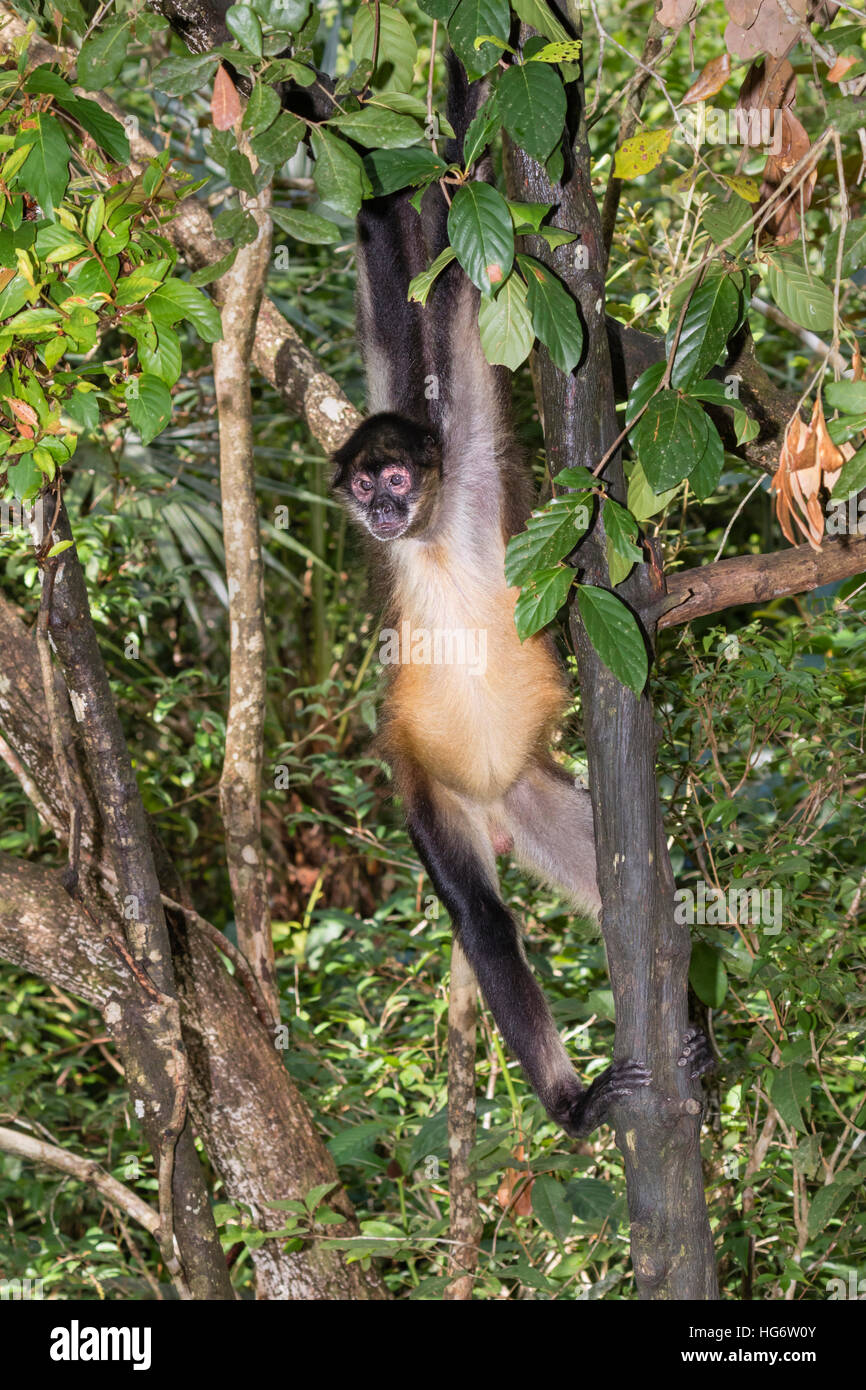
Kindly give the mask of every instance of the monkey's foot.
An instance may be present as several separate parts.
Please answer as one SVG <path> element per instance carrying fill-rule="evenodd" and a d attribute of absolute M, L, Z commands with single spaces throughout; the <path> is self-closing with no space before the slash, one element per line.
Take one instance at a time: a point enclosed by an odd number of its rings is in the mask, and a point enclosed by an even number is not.
<path fill-rule="evenodd" d="M 683 1036 L 683 1043 L 677 1065 L 681 1067 L 688 1067 L 691 1079 L 695 1079 L 716 1068 L 716 1062 L 708 1038 L 700 1028 L 695 1025 L 690 1025 L 687 1032 Z"/>
<path fill-rule="evenodd" d="M 601 1123 L 611 1105 L 617 1100 L 651 1083 L 651 1073 L 645 1065 L 632 1059 L 612 1063 L 586 1090 L 581 1089 L 580 1093 L 569 1105 L 566 1114 L 559 1113 L 554 1116 L 562 1126 L 566 1133 L 573 1137 L 585 1137 Z"/>

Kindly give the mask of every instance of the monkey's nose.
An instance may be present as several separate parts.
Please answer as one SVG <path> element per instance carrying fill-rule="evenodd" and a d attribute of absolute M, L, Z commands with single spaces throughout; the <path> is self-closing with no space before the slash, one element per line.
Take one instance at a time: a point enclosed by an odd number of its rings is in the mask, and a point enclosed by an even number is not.
<path fill-rule="evenodd" d="M 395 507 L 392 500 L 386 498 L 379 503 L 376 510 L 379 517 L 384 520 L 393 516 L 395 512 Z"/>

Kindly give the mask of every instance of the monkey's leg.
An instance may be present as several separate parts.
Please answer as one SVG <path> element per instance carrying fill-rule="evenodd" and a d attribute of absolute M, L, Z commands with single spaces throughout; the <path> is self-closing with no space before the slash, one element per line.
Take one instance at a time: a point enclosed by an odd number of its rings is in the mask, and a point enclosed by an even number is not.
<path fill-rule="evenodd" d="M 507 828 L 512 840 L 515 860 L 546 882 L 563 891 L 581 911 L 597 917 L 601 905 L 596 880 L 596 864 L 592 808 L 588 792 L 575 786 L 572 777 L 550 759 L 532 765 L 504 796 L 504 804 Z"/>
<path fill-rule="evenodd" d="M 477 823 L 455 798 L 441 789 L 421 789 L 417 783 L 407 801 L 409 832 L 438 894 L 451 915 L 452 924 L 502 1036 L 518 1058 L 532 1086 L 550 1116 L 571 1136 L 586 1135 L 600 1122 L 612 1101 L 651 1081 L 646 1067 L 631 1060 L 614 1064 L 586 1090 L 573 1069 L 542 992 L 526 961 L 517 923 L 499 896 L 492 848 L 482 823 Z"/>

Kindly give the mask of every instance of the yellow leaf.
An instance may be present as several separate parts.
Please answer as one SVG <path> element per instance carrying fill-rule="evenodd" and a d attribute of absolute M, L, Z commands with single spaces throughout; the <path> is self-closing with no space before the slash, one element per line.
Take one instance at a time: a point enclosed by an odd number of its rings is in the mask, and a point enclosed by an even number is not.
<path fill-rule="evenodd" d="M 760 195 L 757 181 L 744 176 L 724 176 L 724 181 L 738 196 L 751 203 L 757 203 Z"/>
<path fill-rule="evenodd" d="M 616 153 L 614 175 L 619 178 L 628 179 L 637 177 L 656 167 L 669 147 L 672 131 L 669 129 L 644 133 L 626 140 Z"/>

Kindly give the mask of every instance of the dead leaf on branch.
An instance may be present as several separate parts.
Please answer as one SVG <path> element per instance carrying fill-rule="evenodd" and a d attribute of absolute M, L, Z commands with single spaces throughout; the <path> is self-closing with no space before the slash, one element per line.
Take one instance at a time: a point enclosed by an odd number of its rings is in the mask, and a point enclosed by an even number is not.
<path fill-rule="evenodd" d="M 733 56 L 743 59 L 750 59 L 761 53 L 775 57 L 783 57 L 798 39 L 801 25 L 791 23 L 776 0 L 724 0 L 731 22 L 726 26 L 724 40 L 727 49 Z M 801 20 L 805 20 L 810 0 L 787 0 L 788 8 Z"/>
<path fill-rule="evenodd" d="M 729 79 L 731 72 L 731 66 L 730 55 L 726 52 L 707 63 L 696 80 L 682 98 L 681 105 L 691 104 L 706 100 L 719 92 Z"/>
<path fill-rule="evenodd" d="M 740 90 L 735 115 L 739 139 L 745 145 L 755 147 L 766 145 L 769 151 L 760 192 L 761 204 L 769 200 L 792 170 L 809 152 L 811 147 L 808 134 L 792 110 L 796 94 L 796 75 L 788 60 L 763 60 L 751 65 Z M 801 228 L 801 212 L 809 207 L 818 173 L 812 168 L 788 188 L 782 200 L 776 203 L 762 233 L 762 238 L 773 239 L 778 245 L 787 245 L 798 238 Z"/>
<path fill-rule="evenodd" d="M 211 113 L 215 128 L 220 131 L 231 129 L 239 119 L 241 114 L 240 98 L 232 80 L 224 66 L 220 64 L 216 72 L 211 103 Z"/>
<path fill-rule="evenodd" d="M 532 1212 L 532 1189 L 535 1180 L 530 1177 L 514 1202 L 514 1193 L 519 1184 L 529 1177 L 525 1171 L 507 1168 L 497 1191 L 497 1202 L 503 1211 L 509 1211 L 516 1216 L 530 1216 Z M 524 1145 L 518 1145 L 513 1155 L 518 1162 L 526 1162 Z"/>
<path fill-rule="evenodd" d="M 664 0 L 656 15 L 657 22 L 669 29 L 679 30 L 689 19 L 696 7 L 695 0 Z"/>
<path fill-rule="evenodd" d="M 811 146 L 807 132 L 790 110 L 786 107 L 780 114 L 780 138 L 775 143 L 782 145 L 779 154 L 771 154 L 766 163 L 761 191 L 761 203 L 766 202 L 800 160 L 809 153 Z M 817 180 L 817 170 L 812 168 L 793 183 L 783 197 L 774 206 L 770 217 L 764 227 L 762 236 L 773 237 L 778 245 L 788 245 L 799 238 L 801 227 L 801 215 L 810 205 Z"/>
<path fill-rule="evenodd" d="M 838 83 L 844 79 L 845 75 L 851 67 L 855 66 L 859 60 L 858 58 L 850 55 L 841 55 L 836 58 L 835 62 L 826 74 L 828 82 Z"/>
<path fill-rule="evenodd" d="M 777 518 L 783 533 L 791 544 L 798 544 L 792 524 L 798 528 L 813 549 L 820 550 L 824 529 L 824 516 L 819 495 L 822 487 L 832 491 L 845 460 L 854 452 L 836 446 L 828 433 L 820 393 L 816 400 L 811 419 L 808 425 L 796 414 L 789 423 L 780 454 L 778 469 L 772 480 Z"/>

